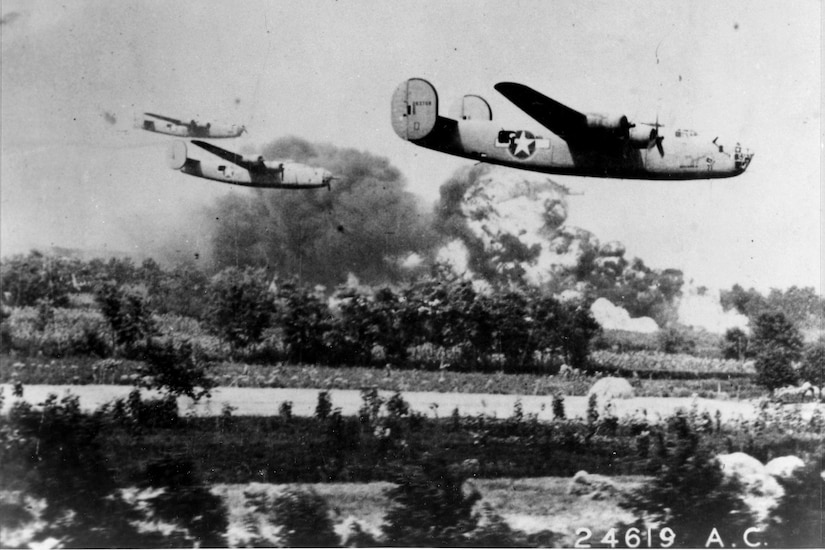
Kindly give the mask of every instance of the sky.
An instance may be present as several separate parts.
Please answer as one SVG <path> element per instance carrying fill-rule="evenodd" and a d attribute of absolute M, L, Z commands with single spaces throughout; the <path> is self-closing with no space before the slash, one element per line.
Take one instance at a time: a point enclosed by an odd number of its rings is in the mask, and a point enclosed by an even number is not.
<path fill-rule="evenodd" d="M 579 111 L 627 115 L 633 121 L 659 121 L 670 127 L 695 129 L 703 136 L 732 144 L 738 140 L 756 154 L 745 175 L 726 180 L 657 182 L 549 176 L 581 195 L 571 196 L 567 224 L 590 230 L 603 242 L 617 240 L 652 268 L 681 268 L 694 284 L 726 289 L 735 283 L 762 290 L 809 285 L 822 292 L 821 90 L 821 1 L 742 1 L 640 2 L 618 1 L 409 2 L 351 1 L 268 2 L 190 1 L 2 1 L 2 39 L 0 117 L 0 252 L 2 256 L 55 246 L 144 255 L 168 245 L 185 250 L 206 246 L 208 230 L 200 213 L 222 195 L 252 191 L 186 176 L 166 168 L 165 155 L 171 139 L 132 128 L 134 117 L 144 111 L 246 125 L 250 133 L 237 140 L 220 142 L 227 149 L 252 151 L 284 135 L 356 149 L 389 158 L 428 210 L 437 199 L 441 184 L 470 161 L 419 148 L 396 137 L 390 125 L 390 96 L 407 77 L 424 77 L 438 89 L 442 114 L 466 92 L 485 96 L 502 125 L 536 124 L 492 88 L 498 81 L 520 81 Z"/>

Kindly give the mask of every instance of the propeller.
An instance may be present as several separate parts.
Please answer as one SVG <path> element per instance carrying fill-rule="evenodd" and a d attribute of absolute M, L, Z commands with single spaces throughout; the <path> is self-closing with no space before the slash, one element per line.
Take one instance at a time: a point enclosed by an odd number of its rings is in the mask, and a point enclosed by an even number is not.
<path fill-rule="evenodd" d="M 655 123 L 651 123 L 643 122 L 639 124 L 654 127 L 656 133 L 655 144 L 659 153 L 661 157 L 664 157 L 664 149 L 662 144 L 664 137 L 659 134 L 659 129 L 665 126 L 659 123 L 658 114 L 657 114 Z"/>

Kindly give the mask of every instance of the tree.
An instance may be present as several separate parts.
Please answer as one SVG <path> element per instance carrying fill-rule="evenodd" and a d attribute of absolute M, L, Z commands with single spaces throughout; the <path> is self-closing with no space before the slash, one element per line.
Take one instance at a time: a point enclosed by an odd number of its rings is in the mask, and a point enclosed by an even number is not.
<path fill-rule="evenodd" d="M 275 310 L 273 295 L 270 291 L 265 271 L 261 269 L 246 268 L 242 269 L 231 267 L 225 269 L 213 277 L 208 290 L 210 304 L 207 311 L 207 322 L 210 330 L 237 348 L 260 342 L 264 330 L 270 326 Z"/>
<path fill-rule="evenodd" d="M 746 333 L 738 327 L 734 327 L 726 330 L 723 340 L 721 344 L 723 357 L 726 359 L 743 360 L 747 357 L 752 357 L 752 353 L 748 348 L 749 339 Z"/>
<path fill-rule="evenodd" d="M 825 383 L 825 337 L 820 337 L 817 342 L 806 345 L 803 354 L 801 365 L 798 374 L 801 379 L 821 388 Z"/>
<path fill-rule="evenodd" d="M 738 484 L 726 478 L 718 461 L 713 457 L 709 448 L 702 442 L 700 434 L 687 414 L 680 412 L 668 419 L 665 433 L 660 432 L 657 451 L 652 459 L 651 468 L 654 477 L 651 481 L 625 498 L 621 505 L 635 513 L 639 519 L 645 519 L 655 524 L 668 527 L 676 533 L 676 547 L 704 547 L 708 537 L 708 525 L 717 526 L 723 541 L 739 538 L 752 521 L 742 500 Z"/>
<path fill-rule="evenodd" d="M 754 323 L 750 347 L 754 352 L 757 375 L 756 382 L 771 391 L 777 388 L 796 383 L 796 374 L 791 363 L 800 359 L 803 346 L 803 340 L 797 328 L 781 313 L 762 313 Z"/>
<path fill-rule="evenodd" d="M 115 283 L 108 282 L 100 284 L 96 292 L 96 300 L 113 333 L 113 348 L 121 349 L 126 357 L 136 357 L 139 351 L 156 331 L 149 308 L 141 295 L 134 291 L 126 290 Z"/>
<path fill-rule="evenodd" d="M 275 525 L 281 528 L 280 533 L 281 543 L 287 547 L 327 547 L 338 546 L 340 542 L 338 537 L 334 530 L 330 515 L 329 507 L 325 500 L 313 490 L 299 490 L 289 489 L 277 497 L 271 502 L 260 496 L 253 499 L 253 503 L 259 512 L 265 513 Z"/>
<path fill-rule="evenodd" d="M 755 320 L 759 315 L 767 310 L 768 306 L 766 299 L 763 295 L 753 288 L 746 290 L 740 285 L 736 284 L 728 291 L 724 290 L 720 292 L 720 302 L 724 310 L 727 311 L 732 309 L 746 316 L 751 320 Z"/>
<path fill-rule="evenodd" d="M 779 347 L 787 351 L 791 360 L 799 360 L 803 346 L 803 339 L 798 329 L 787 318 L 783 313 L 773 312 L 768 312 L 759 315 L 753 325 L 751 341 L 751 347 L 757 355 L 765 349 L 771 347 Z"/>
<path fill-rule="evenodd" d="M 161 314 L 170 313 L 197 319 L 203 319 L 208 306 L 208 297 L 209 279 L 207 274 L 193 266 L 185 264 L 180 264 L 170 271 L 164 271 L 154 277 L 148 285 L 150 304 L 155 311 Z"/>
<path fill-rule="evenodd" d="M 47 256 L 37 251 L 33 251 L 27 256 L 18 255 L 8 259 L 4 260 L 0 266 L 0 286 L 7 297 L 4 301 L 9 305 L 15 307 L 36 305 L 39 300 L 46 300 L 55 307 L 66 307 L 68 303 L 68 296 L 72 289 L 72 275 L 77 263 L 66 259 Z"/>
<path fill-rule="evenodd" d="M 477 528 L 478 520 L 471 510 L 481 496 L 475 490 L 465 494 L 463 487 L 467 475 L 460 466 L 426 461 L 424 464 L 405 468 L 399 476 L 396 486 L 387 493 L 393 504 L 384 519 L 383 529 L 386 544 L 392 546 L 416 546 L 423 547 L 461 546 L 466 543 L 467 534 Z"/>
<path fill-rule="evenodd" d="M 63 547 L 105 548 L 110 547 L 163 547 L 198 544 L 202 546 L 225 546 L 223 535 L 228 524 L 221 498 L 213 494 L 194 477 L 191 462 L 167 459 L 152 463 L 132 480 L 139 487 L 164 488 L 163 492 L 150 496 L 145 507 L 124 500 L 102 441 L 104 428 L 112 421 L 113 409 L 105 407 L 93 413 L 81 412 L 78 398 L 70 395 L 59 399 L 53 393 L 37 407 L 24 402 L 15 403 L 9 413 L 0 418 L 0 486 L 44 501 L 45 506 L 40 513 L 42 524 L 34 535 L 35 540 L 51 537 L 57 538 Z M 174 525 L 172 533 L 146 532 L 138 524 L 157 519 Z M 3 514 L 22 515 L 13 505 L 1 508 Z"/>
<path fill-rule="evenodd" d="M 661 351 L 668 354 L 691 353 L 695 348 L 695 341 L 691 339 L 685 330 L 671 326 L 659 331 L 657 338 L 660 350 Z"/>
<path fill-rule="evenodd" d="M 21 490 L 26 494 L 46 501 L 40 517 L 46 523 L 35 536 L 39 538 L 56 537 L 67 547 L 134 547 L 148 544 L 132 524 L 139 516 L 133 508 L 124 501 L 117 491 L 114 475 L 102 450 L 100 434 L 103 425 L 100 416 L 82 413 L 77 396 L 67 396 L 59 400 L 52 393 L 38 409 L 25 402 L 16 403 L 4 421 L 7 425 L 0 450 L 0 477 L 3 487 Z"/>
<path fill-rule="evenodd" d="M 148 389 L 158 389 L 174 397 L 185 395 L 196 401 L 203 397 L 209 397 L 211 389 L 216 385 L 215 381 L 208 376 L 206 371 L 208 366 L 199 356 L 196 350 L 189 341 L 176 341 L 170 337 L 162 339 L 151 339 L 143 349 L 144 362 L 137 367 L 137 372 L 140 376 L 139 385 Z"/>
<path fill-rule="evenodd" d="M 811 460 L 790 478 L 780 478 L 779 482 L 783 486 L 784 494 L 772 514 L 766 535 L 768 544 L 772 547 L 799 548 L 825 548 L 825 531 L 822 526 L 825 521 L 825 510 L 823 506 L 823 495 L 825 495 L 825 482 L 821 474 L 825 465 L 821 454 Z"/>
<path fill-rule="evenodd" d="M 313 294 L 293 283 L 287 283 L 280 286 L 278 291 L 279 307 L 278 321 L 282 331 L 284 344 L 286 348 L 289 359 L 301 363 L 313 363 L 322 362 L 327 354 L 324 337 L 331 324 L 329 311 L 325 301 L 317 295 Z"/>
<path fill-rule="evenodd" d="M 150 520 L 174 524 L 177 528 L 163 535 L 163 547 L 226 547 L 225 534 L 228 526 L 227 511 L 220 496 L 211 493 L 208 486 L 204 485 L 195 473 L 195 466 L 191 460 L 173 458 L 167 458 L 150 462 L 138 481 L 138 486 L 144 488 L 163 489 L 147 499 Z"/>
<path fill-rule="evenodd" d="M 566 322 L 562 326 L 560 336 L 565 357 L 569 365 L 575 368 L 586 368 L 590 344 L 591 340 L 601 332 L 601 327 L 592 315 L 589 309 L 571 304 L 566 304 Z"/>

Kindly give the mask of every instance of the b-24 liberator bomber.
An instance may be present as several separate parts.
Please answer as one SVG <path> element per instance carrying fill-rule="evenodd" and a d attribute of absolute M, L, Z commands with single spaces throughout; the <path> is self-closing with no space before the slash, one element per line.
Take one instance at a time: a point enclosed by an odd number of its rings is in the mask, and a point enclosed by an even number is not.
<path fill-rule="evenodd" d="M 261 155 L 240 155 L 205 142 L 193 139 L 190 143 L 212 155 L 204 158 L 190 156 L 186 141 L 176 141 L 171 144 L 168 153 L 168 163 L 171 168 L 190 175 L 230 184 L 252 187 L 290 189 L 307 189 L 325 187 L 329 188 L 334 176 L 327 170 L 289 161 L 265 161 Z"/>
<path fill-rule="evenodd" d="M 440 116 L 436 89 L 425 79 L 411 78 L 396 89 L 391 102 L 392 127 L 400 137 L 422 147 L 473 160 L 545 173 L 596 177 L 661 180 L 682 180 L 732 177 L 744 173 L 754 154 L 737 143 L 733 148 L 724 147 L 717 139 L 703 140 L 691 129 L 664 133 L 659 122 L 632 124 L 627 117 L 580 113 L 522 84 L 506 82 L 496 84 L 495 89 L 540 124 L 544 128 L 532 129 L 501 125 L 493 121 L 492 111 L 486 100 L 476 95 L 465 95 L 453 109 L 454 118 Z"/>
<path fill-rule="evenodd" d="M 143 117 L 136 120 L 135 126 L 148 131 L 185 138 L 207 138 L 211 139 L 232 138 L 238 137 L 246 131 L 245 125 L 219 125 L 210 123 L 200 124 L 194 120 L 188 122 L 178 119 L 157 114 L 145 112 Z"/>

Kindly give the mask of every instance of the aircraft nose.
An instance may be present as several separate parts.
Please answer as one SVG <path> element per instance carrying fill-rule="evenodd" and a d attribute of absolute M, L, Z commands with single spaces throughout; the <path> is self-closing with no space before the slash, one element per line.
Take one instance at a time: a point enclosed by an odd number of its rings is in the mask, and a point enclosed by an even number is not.
<path fill-rule="evenodd" d="M 735 147 L 734 158 L 735 169 L 740 173 L 745 171 L 753 158 L 754 154 L 750 149 L 743 148 L 738 142 Z"/>

